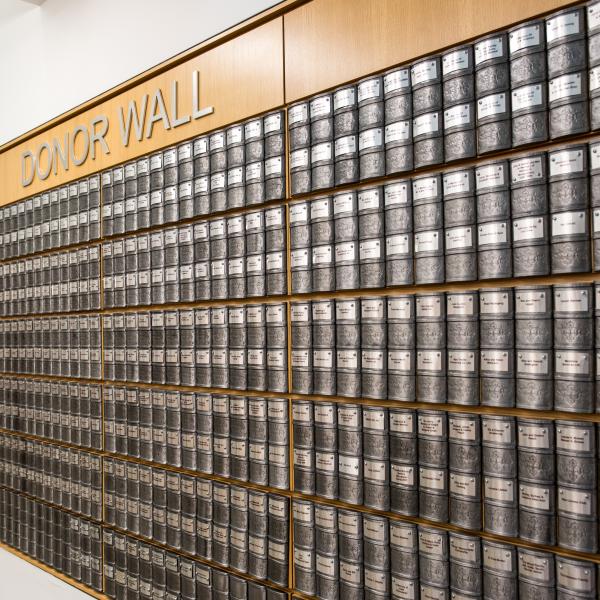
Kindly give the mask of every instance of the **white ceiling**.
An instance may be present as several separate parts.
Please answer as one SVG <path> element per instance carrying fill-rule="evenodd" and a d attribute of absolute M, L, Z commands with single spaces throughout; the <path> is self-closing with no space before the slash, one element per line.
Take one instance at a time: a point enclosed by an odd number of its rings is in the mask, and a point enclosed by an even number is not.
<path fill-rule="evenodd" d="M 34 10 L 38 7 L 33 4 L 29 3 L 28 0 L 0 0 L 0 24 L 3 25 L 9 20 L 15 17 L 17 17 L 29 11 Z"/>
<path fill-rule="evenodd" d="M 40 6 L 34 4 L 41 0 L 0 0 L 0 80 L 2 89 L 11 91 L 0 95 L 0 144 L 4 143 L 215 34 L 281 1 L 277 0 L 169 0 L 44 0 Z"/>

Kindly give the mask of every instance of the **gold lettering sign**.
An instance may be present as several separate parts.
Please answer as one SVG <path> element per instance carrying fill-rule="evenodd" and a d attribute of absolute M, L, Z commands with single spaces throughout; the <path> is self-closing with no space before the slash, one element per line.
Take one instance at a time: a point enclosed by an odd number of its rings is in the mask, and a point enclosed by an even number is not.
<path fill-rule="evenodd" d="M 0 206 L 17 200 L 164 149 L 208 132 L 281 106 L 284 101 L 282 21 L 280 16 L 218 44 L 211 45 L 202 51 L 148 77 L 143 75 L 98 99 L 17 140 L 8 143 L 0 151 Z"/>
<path fill-rule="evenodd" d="M 161 126 L 165 132 L 211 114 L 215 111 L 212 106 L 200 108 L 200 73 L 195 69 L 192 74 L 190 106 L 192 110 L 180 115 L 179 82 L 174 79 L 166 92 L 160 87 L 150 94 L 144 94 L 140 100 L 131 99 L 126 108 L 120 105 L 117 111 L 121 145 L 125 147 L 129 146 L 133 136 L 137 142 L 152 138 L 155 126 Z M 106 138 L 110 125 L 108 115 L 99 115 L 91 120 L 88 125 L 77 124 L 72 130 L 66 132 L 62 140 L 55 138 L 50 142 L 44 141 L 34 150 L 28 148 L 21 153 L 21 185 L 27 187 L 37 178 L 43 182 L 52 174 L 57 175 L 60 169 L 67 173 L 72 165 L 79 166 L 85 163 L 88 158 L 94 160 L 98 151 L 110 155 L 110 148 Z"/>

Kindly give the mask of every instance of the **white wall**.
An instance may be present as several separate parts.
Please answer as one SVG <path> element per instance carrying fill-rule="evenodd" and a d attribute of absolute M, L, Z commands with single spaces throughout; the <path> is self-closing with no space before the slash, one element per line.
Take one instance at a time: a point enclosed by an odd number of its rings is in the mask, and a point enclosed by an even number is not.
<path fill-rule="evenodd" d="M 0 548 L 0 599 L 25 599 L 39 598 L 45 600 L 90 600 L 90 596 L 84 593 L 33 565 Z"/>
<path fill-rule="evenodd" d="M 168 58 L 273 5 L 280 0 L 45 0 L 39 7 L 24 0 L 0 0 L 0 145 L 47 121 Z"/>

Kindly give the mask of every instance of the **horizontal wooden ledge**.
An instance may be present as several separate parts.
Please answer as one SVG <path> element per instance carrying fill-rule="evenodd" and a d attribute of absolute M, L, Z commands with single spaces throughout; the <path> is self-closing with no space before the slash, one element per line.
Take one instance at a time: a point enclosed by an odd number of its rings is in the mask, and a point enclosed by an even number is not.
<path fill-rule="evenodd" d="M 0 547 L 10 553 L 47 573 L 89 595 L 90 596 L 99 600 L 108 600 L 108 596 L 94 590 L 59 571 L 7 544 L 3 542 L 0 542 Z"/>
<path fill-rule="evenodd" d="M 0 373 L 0 377 L 8 377 L 18 379 L 26 379 L 59 381 L 71 383 L 81 383 L 119 388 L 129 388 L 158 389 L 166 391 L 194 392 L 220 395 L 297 400 L 378 406 L 384 406 L 389 408 L 433 410 L 451 413 L 466 413 L 486 415 L 502 415 L 538 419 L 582 421 L 600 423 L 600 413 L 579 413 L 575 412 L 539 410 L 514 407 L 500 407 L 480 405 L 464 405 L 445 403 L 407 402 L 399 400 L 312 394 L 301 394 L 290 392 L 279 392 L 252 390 L 238 390 L 230 388 L 173 385 L 169 384 L 100 380 L 81 380 L 56 376 L 29 375 L 25 376 L 4 373 Z M 47 438 L 14 432 L 16 434 L 60 444 Z M 99 452 L 78 446 L 74 447 L 91 452 Z"/>
<path fill-rule="evenodd" d="M 332 195 L 339 193 L 388 184 L 393 182 L 431 174 L 442 173 L 458 169 L 473 167 L 500 160 L 517 158 L 530 153 L 547 151 L 566 146 L 588 143 L 592 141 L 600 141 L 600 129 L 592 132 L 567 136 L 558 140 L 539 142 L 465 159 L 423 167 L 400 173 L 396 173 L 374 178 L 366 179 L 356 182 L 324 189 L 308 193 L 289 196 L 289 202 L 294 203 Z"/>
<path fill-rule="evenodd" d="M 81 310 L 58 312 L 37 312 L 14 315 L 4 315 L 0 316 L 0 321 L 6 321 L 36 318 L 62 318 L 72 316 L 83 316 L 101 313 L 104 309 L 87 309 L 85 310 Z"/>
<path fill-rule="evenodd" d="M 231 208 L 202 215 L 198 215 L 170 223 L 155 225 L 133 231 L 102 236 L 93 240 L 80 242 L 0 260 L 0 264 L 79 248 L 105 241 L 113 241 L 141 234 L 150 233 L 164 229 L 192 224 L 269 208 L 290 203 L 294 203 L 353 190 L 372 187 L 434 173 L 442 173 L 456 169 L 472 167 L 491 161 L 516 158 L 534 152 L 548 151 L 563 146 L 600 140 L 600 130 L 580 134 L 576 134 L 552 141 L 540 142 L 447 163 L 423 167 L 404 172 L 361 180 L 353 183 L 331 187 L 303 194 L 290 195 L 289 148 L 284 157 L 286 168 L 286 197 L 279 199 L 271 200 L 258 204 Z M 287 110 L 293 103 L 275 107 L 271 110 L 284 110 L 287 119 Z M 83 178 L 79 177 L 58 187 L 64 187 Z M 5 205 L 9 206 L 20 202 L 25 198 L 21 198 Z M 125 161 L 130 162 L 147 154 L 142 154 Z M 154 152 L 159 152 L 172 145 L 170 144 Z M 289 142 L 286 130 L 286 148 Z M 102 201 L 98 210 L 102 211 Z M 251 118 L 258 115 L 252 115 L 246 118 Z M 191 138 L 178 143 L 195 139 Z M 102 170 L 93 173 L 100 174 Z M 46 191 L 54 189 L 55 185 Z"/>
<path fill-rule="evenodd" d="M 102 385 L 104 380 L 102 378 L 94 379 L 86 379 L 82 378 L 66 377 L 55 375 L 29 374 L 12 373 L 4 372 L 0 372 L 0 378 L 25 379 L 37 380 L 53 382 L 74 383 L 78 383 L 90 385 Z"/>
<path fill-rule="evenodd" d="M 303 500 L 362 513 L 385 517 L 394 521 L 409 523 L 439 529 L 443 531 L 459 533 L 491 541 L 510 544 L 514 546 L 540 551 L 546 551 L 557 555 L 600 564 L 600 554 L 591 554 L 548 545 L 531 542 L 517 538 L 468 529 L 448 523 L 442 523 L 418 517 L 413 517 L 402 515 L 389 511 L 380 510 L 360 505 L 355 505 L 340 501 L 293 491 L 287 495 L 293 499 Z M 30 495 L 24 492 L 16 491 L 4 486 L 0 486 L 14 493 L 57 509 L 77 517 L 86 519 L 97 524 L 171 551 L 185 557 L 198 560 L 203 563 L 215 568 L 221 568 L 218 564 L 170 547 L 145 537 L 109 524 L 103 521 L 99 522 L 80 515 L 62 507 Z M 290 589 L 273 584 L 269 586 L 282 591 L 290 591 Z M 231 569 L 232 574 L 243 576 L 247 574 Z M 290 506 L 290 523 L 293 523 L 293 512 Z M 249 576 L 248 580 L 263 582 Z M 290 540 L 291 545 L 294 540 Z"/>
<path fill-rule="evenodd" d="M 104 524 L 103 520 L 100 520 L 90 517 L 49 501 L 30 494 L 21 490 L 17 490 L 5 485 L 0 485 L 0 489 L 6 490 L 17 495 L 25 497 L 31 500 L 48 506 L 52 508 L 66 513 L 71 516 L 85 520 L 102 527 Z"/>
<path fill-rule="evenodd" d="M 574 273 L 519 277 L 425 284 L 414 284 L 376 288 L 363 288 L 348 290 L 336 290 L 319 292 L 238 298 L 203 300 L 173 303 L 116 307 L 53 313 L 29 313 L 22 315 L 0 316 L 0 321 L 36 318 L 63 318 L 75 315 L 76 316 L 147 312 L 154 311 L 180 310 L 209 307 L 240 306 L 262 304 L 274 304 L 304 302 L 315 300 L 380 297 L 434 293 L 472 291 L 494 288 L 513 288 L 540 285 L 549 286 L 553 285 L 600 282 L 600 271 L 597 272 Z"/>
<path fill-rule="evenodd" d="M 9 258 L 0 259 L 0 265 L 43 256 L 57 254 L 88 247 L 96 246 L 109 241 L 116 241 L 146 234 L 150 235 L 156 232 L 214 220 L 267 209 L 279 206 L 284 206 L 289 202 L 285 198 L 268 201 L 260 204 L 232 208 L 204 215 L 199 215 L 169 223 L 165 223 L 143 228 L 139 228 L 133 231 L 109 235 L 103 235 L 93 240 L 64 245 L 56 248 L 48 249 Z M 103 207 L 101 202 L 99 210 Z M 22 201 L 18 200 L 13 203 Z"/>
<path fill-rule="evenodd" d="M 585 560 L 600 564 L 600 555 L 575 551 L 555 546 L 545 545 L 507 536 L 503 536 L 481 531 L 471 530 L 448 523 L 442 523 L 417 517 L 411 517 L 387 511 L 370 508 L 363 505 L 354 505 L 339 501 L 306 494 L 295 491 L 286 495 L 294 499 L 307 500 L 316 503 L 373 515 L 386 517 L 391 520 L 440 529 L 444 531 L 459 533 L 497 542 L 510 544 L 515 546 L 534 550 L 550 552 L 557 555 L 580 560 Z M 19 491 L 2 486 L 14 493 L 63 511 L 74 516 L 87 519 L 94 523 L 169 550 L 188 558 L 193 558 L 203 563 L 216 568 L 221 568 L 218 564 L 170 547 L 145 537 L 109 524 L 103 521 L 99 522 L 80 515 L 62 507 Z M 274 584 L 269 587 L 286 591 L 280 586 Z M 232 569 L 233 574 L 243 576 L 244 574 Z M 263 582 L 249 576 L 251 581 Z M 290 516 L 290 522 L 293 522 L 293 516 Z M 294 512 L 290 509 L 290 515 Z"/>
<path fill-rule="evenodd" d="M 287 302 L 287 296 L 281 295 L 275 296 L 262 296 L 222 300 L 217 299 L 213 300 L 203 300 L 188 302 L 130 306 L 92 309 L 86 310 L 45 313 L 39 312 L 8 316 L 0 316 L 0 321 L 6 321 L 36 318 L 67 318 L 70 316 L 75 316 L 98 315 L 155 311 L 180 310 L 209 307 L 236 306 L 258 304 L 279 304 Z"/>
<path fill-rule="evenodd" d="M 158 389 L 168 391 L 195 392 L 217 395 L 225 395 L 242 396 L 262 398 L 268 398 L 287 399 L 293 395 L 286 392 L 277 392 L 253 390 L 235 390 L 231 388 L 204 387 L 200 386 L 187 386 L 167 384 L 151 383 L 140 383 L 125 381 L 112 381 L 104 380 L 103 385 L 117 388 L 121 387 L 149 389 Z"/>
<path fill-rule="evenodd" d="M 0 264 L 11 263 L 19 260 L 69 251 L 101 244 L 107 241 L 116 241 L 143 234 L 151 234 L 158 231 L 190 225 L 200 222 L 217 219 L 300 202 L 334 194 L 376 186 L 432 173 L 442 173 L 460 168 L 472 167 L 486 162 L 508 158 L 517 158 L 521 155 L 554 149 L 562 146 L 580 143 L 587 143 L 596 139 L 600 140 L 600 130 L 593 132 L 566 137 L 557 141 L 538 143 L 451 163 L 445 163 L 381 177 L 364 180 L 350 184 L 320 190 L 306 194 L 291 196 L 288 191 L 286 198 L 268 201 L 261 204 L 232 208 L 204 215 L 200 215 L 166 224 L 161 224 L 133 231 L 105 236 L 92 240 L 41 251 L 7 259 L 0 260 Z M 289 172 L 286 181 L 286 188 L 289 188 Z M 286 152 L 286 164 L 290 161 Z M 285 109 L 288 105 L 279 108 Z"/>
<path fill-rule="evenodd" d="M 267 493 L 290 497 L 290 489 L 277 488 L 272 486 L 267 486 L 220 475 L 157 462 L 106 450 L 92 450 L 64 442 L 56 442 L 50 439 L 31 434 L 25 434 L 0 427 L 0 435 L 6 435 L 22 439 L 61 447 L 89 453 L 99 457 L 128 462 L 163 470 L 178 473 L 200 479 L 210 480 Z M 21 492 L 7 487 L 17 494 Z M 92 517 L 84 517 L 94 521 Z M 56 504 L 56 508 L 62 508 Z"/>
<path fill-rule="evenodd" d="M 180 310 L 209 307 L 237 306 L 263 304 L 279 304 L 289 302 L 287 295 L 273 295 L 271 296 L 260 296 L 244 298 L 220 299 L 162 304 L 155 304 L 143 306 L 137 306 L 106 308 L 93 312 L 103 314 L 144 312 L 151 311 L 174 310 Z M 600 272 L 597 277 L 600 279 Z"/>
<path fill-rule="evenodd" d="M 513 407 L 498 407 L 478 405 L 462 405 L 443 403 L 407 402 L 395 400 L 383 400 L 363 398 L 351 398 L 340 396 L 325 396 L 290 394 L 291 400 L 304 400 L 316 402 L 331 402 L 343 404 L 357 404 L 369 406 L 381 406 L 389 408 L 438 411 L 450 413 L 466 413 L 478 415 L 492 415 L 509 416 L 536 419 L 582 421 L 600 423 L 600 414 L 594 413 L 572 413 L 561 411 L 542 411 Z"/>
<path fill-rule="evenodd" d="M 511 288 L 535 285 L 549 285 L 583 283 L 592 283 L 600 281 L 600 272 L 586 272 L 582 273 L 552 274 L 543 276 L 532 276 L 497 279 L 471 280 L 473 281 L 418 284 L 413 284 L 380 288 L 363 288 L 348 290 L 339 290 L 279 296 L 280 301 L 297 302 L 328 299 L 363 297 L 379 297 L 405 295 L 412 295 L 421 293 L 471 291 L 492 288 Z M 229 302 L 225 300 L 221 303 L 225 305 Z"/>
<path fill-rule="evenodd" d="M 557 555 L 600 564 L 600 554 L 593 554 L 575 551 L 555 546 L 540 544 L 512 537 L 498 535 L 482 531 L 471 530 L 448 523 L 442 523 L 418 517 L 411 517 L 387 511 L 369 508 L 363 505 L 354 505 L 337 500 L 333 500 L 309 495 L 296 491 L 292 493 L 293 498 L 305 500 L 316 503 L 372 515 L 386 517 L 391 520 L 404 522 L 472 536 L 491 541 L 509 544 L 517 547 L 540 551 L 546 551 Z"/>
<path fill-rule="evenodd" d="M 380 185 L 433 173 L 442 173 L 462 168 L 473 167 L 491 161 L 514 158 L 534 152 L 548 151 L 563 146 L 600 140 L 600 130 L 591 132 L 569 136 L 556 140 L 522 146 L 449 163 L 443 163 L 379 177 L 362 180 L 354 183 L 326 188 L 305 194 L 291 195 L 289 188 L 290 175 L 289 170 L 289 151 L 284 156 L 286 167 L 286 198 L 270 200 L 260 204 L 231 208 L 203 215 L 198 215 L 171 223 L 166 223 L 138 229 L 134 231 L 102 236 L 96 239 L 32 253 L 7 259 L 0 260 L 0 264 L 74 249 L 108 241 L 114 241 L 146 233 L 150 234 L 157 231 L 256 211 L 290 203 L 294 203 L 353 190 Z M 284 110 L 287 118 L 287 108 L 292 104 L 286 104 L 274 109 Z M 101 197 L 100 211 L 104 205 Z M 286 131 L 286 147 L 289 142 Z M 22 201 L 17 200 L 5 206 Z M 131 158 L 128 162 L 136 158 Z M 82 178 L 72 180 L 77 181 Z"/>
<path fill-rule="evenodd" d="M 290 392 L 278 392 L 251 390 L 237 390 L 229 388 L 221 388 L 194 386 L 186 386 L 154 383 L 154 384 L 130 382 L 103 381 L 103 386 L 151 389 L 160 389 L 168 391 L 195 392 L 234 396 L 299 400 L 318 402 L 331 402 L 347 404 L 356 404 L 397 408 L 432 410 L 437 410 L 452 413 L 464 413 L 502 415 L 537 419 L 584 421 L 600 423 L 600 413 L 580 413 L 561 411 L 545 411 L 513 407 L 499 407 L 480 405 L 464 405 L 445 403 L 408 402 L 390 399 L 359 398 L 333 395 L 301 394 Z"/>
<path fill-rule="evenodd" d="M 43 250 L 9 258 L 0 259 L 0 265 L 8 264 L 39 257 L 67 252 L 84 248 L 101 245 L 101 240 L 104 238 L 95 238 L 97 239 L 87 241 L 70 244 L 56 248 Z"/>
<path fill-rule="evenodd" d="M 102 457 L 124 462 L 128 462 L 176 473 L 200 479 L 208 480 L 257 491 L 287 497 L 291 497 L 291 490 L 262 485 L 251 482 L 204 472 L 166 464 L 159 463 L 141 458 L 105 451 Z"/>
<path fill-rule="evenodd" d="M 218 571 L 222 571 L 260 585 L 288 594 L 294 593 L 293 589 L 289 587 L 284 587 L 268 580 L 264 580 L 257 578 L 250 574 L 242 572 L 230 567 L 226 567 L 214 561 L 197 556 L 161 543 L 151 539 L 107 523 L 103 523 L 103 528 L 111 530 L 122 535 L 124 535 L 182 557 L 202 564 L 210 567 Z M 292 541 L 290 539 L 289 543 L 291 548 Z"/>
<path fill-rule="evenodd" d="M 21 438 L 30 441 L 34 441 L 46 444 L 53 445 L 83 452 L 98 456 L 103 456 L 106 454 L 104 450 L 90 448 L 67 442 L 56 440 L 35 434 L 31 434 L 7 428 L 0 428 L 0 434 Z M 102 436 L 104 435 L 102 431 Z"/>
<path fill-rule="evenodd" d="M 311 596 L 300 592 L 296 590 L 294 590 L 291 597 L 292 600 L 320 600 L 319 598 L 315 596 Z"/>

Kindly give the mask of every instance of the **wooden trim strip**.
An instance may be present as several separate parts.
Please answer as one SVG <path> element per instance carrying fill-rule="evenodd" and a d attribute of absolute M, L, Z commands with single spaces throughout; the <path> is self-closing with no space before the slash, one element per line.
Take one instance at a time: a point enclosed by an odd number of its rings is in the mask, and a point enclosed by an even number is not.
<path fill-rule="evenodd" d="M 448 523 L 443 523 L 426 519 L 397 514 L 393 512 L 370 508 L 363 505 L 356 505 L 292 490 L 282 490 L 268 486 L 260 486 L 246 482 L 191 471 L 167 465 L 162 465 L 139 459 L 104 453 L 104 457 L 140 464 L 210 480 L 275 494 L 293 499 L 295 498 L 336 507 L 347 509 L 362 513 L 383 516 L 396 521 L 406 522 L 429 527 L 434 527 L 445 531 L 462 533 L 493 541 L 508 543 L 520 547 L 551 552 L 557 555 L 589 561 L 600 564 L 600 554 L 594 554 L 575 551 L 556 546 L 545 545 L 511 537 L 498 535 L 482 531 L 475 531 Z M 76 516 L 81 517 L 108 528 L 124 533 L 166 549 L 174 550 L 167 546 L 142 537 L 104 522 L 100 522 L 24 492 L 18 491 L 6 486 L 0 486 L 16 494 L 24 496 Z M 270 587 L 291 592 L 291 588 L 283 588 L 274 584 Z M 217 567 L 211 560 L 205 563 Z M 187 557 L 191 555 L 173 550 Z M 293 546 L 293 536 L 289 542 Z M 232 570 L 234 574 L 238 575 L 238 571 Z M 293 509 L 290 505 L 290 514 Z"/>
<path fill-rule="evenodd" d="M 22 439 L 56 446 L 83 452 L 97 456 L 105 456 L 107 451 L 87 447 L 46 437 L 35 434 L 28 433 L 6 428 L 0 428 L 0 435 L 5 435 L 13 437 L 17 437 Z"/>
<path fill-rule="evenodd" d="M 444 403 L 408 402 L 395 400 L 331 395 L 305 394 L 251 390 L 239 390 L 228 388 L 222 388 L 122 381 L 88 380 L 55 376 L 31 375 L 17 375 L 9 373 L 0 373 L 0 377 L 74 383 L 93 384 L 103 386 L 150 389 L 159 389 L 167 391 L 193 392 L 235 396 L 284 399 L 318 402 L 331 402 L 347 404 L 358 404 L 368 406 L 384 406 L 389 408 L 433 410 L 451 413 L 466 413 L 484 415 L 501 415 L 535 419 L 566 420 L 600 423 L 600 413 L 580 413 L 550 410 L 538 410 L 513 407 L 500 407 L 480 405 L 463 405 Z M 14 432 L 15 435 L 68 446 L 98 454 L 114 455 L 103 450 L 90 449 L 26 433 Z M 10 432 L 10 430 L 0 428 L 0 432 Z"/>
<path fill-rule="evenodd" d="M 277 488 L 272 486 L 256 484 L 252 482 L 218 475 L 157 462 L 105 450 L 90 449 L 72 444 L 61 442 L 35 435 L 0 428 L 0 434 L 21 439 L 85 452 L 108 459 L 133 463 L 177 473 L 200 479 L 215 481 L 267 493 L 271 493 L 289 497 L 290 489 Z M 32 498 L 38 499 L 58 508 L 85 518 L 96 523 L 102 523 L 93 518 L 52 503 L 46 500 L 29 495 Z M 17 493 L 22 493 L 9 487 L 0 485 Z M 22 492 L 27 495 L 27 492 Z"/>
<path fill-rule="evenodd" d="M 0 264 L 9 263 L 36 257 L 58 253 L 101 244 L 107 241 L 116 241 L 144 234 L 150 234 L 168 229 L 184 227 L 188 225 L 220 219 L 261 210 L 266 210 L 282 205 L 290 201 L 286 198 L 282 199 L 272 200 L 256 205 L 251 205 L 219 211 L 205 215 L 199 215 L 174 222 L 161 224 L 143 228 L 139 228 L 133 231 L 108 235 L 102 235 L 95 239 L 61 246 L 54 248 L 43 250 L 5 259 L 0 259 Z M 7 206 L 24 200 L 20 199 L 6 205 Z M 4 206 L 0 202 L 0 207 Z M 81 178 L 79 178 L 73 181 L 77 181 Z"/>
<path fill-rule="evenodd" d="M 30 313 L 15 315 L 0 316 L 0 321 L 36 318 L 66 318 L 73 316 L 121 314 L 155 311 L 184 310 L 197 308 L 252 305 L 257 304 L 277 304 L 328 299 L 381 297 L 438 292 L 474 291 L 491 288 L 507 288 L 525 287 L 533 285 L 551 285 L 600 282 L 600 272 L 587 272 L 585 273 L 571 273 L 542 276 L 530 276 L 515 278 L 480 280 L 431 284 L 416 284 L 378 288 L 363 288 L 348 290 L 336 290 L 325 292 L 224 299 L 204 300 L 174 303 L 116 307 L 53 313 Z M 30 377 L 23 374 L 13 374 L 20 377 Z"/>
<path fill-rule="evenodd" d="M 422 526 L 436 528 L 443 531 L 460 533 L 491 541 L 510 544 L 517 547 L 549 552 L 556 555 L 600 564 L 600 554 L 595 554 L 576 551 L 560 547 L 536 543 L 517 538 L 468 529 L 448 523 L 444 523 L 418 517 L 412 517 L 391 512 L 367 507 L 363 505 L 355 505 L 344 502 L 294 491 L 286 495 L 292 499 L 306 500 L 315 503 L 372 515 L 385 517 L 391 520 Z M 103 527 L 164 549 L 184 557 L 230 573 L 284 592 L 293 592 L 293 588 L 281 586 L 266 580 L 258 580 L 249 574 L 225 567 L 213 561 L 189 554 L 185 552 L 140 535 L 103 522 Z M 4 486 L 0 486 L 17 495 L 23 496 L 80 518 L 81 515 L 25 493 Z M 95 520 L 87 519 L 97 524 Z M 290 512 L 294 509 L 290 505 Z"/>
<path fill-rule="evenodd" d="M 391 174 L 293 196 L 290 190 L 289 154 L 290 154 L 287 124 L 287 109 L 296 102 L 280 104 L 267 111 L 262 111 L 255 115 L 249 115 L 244 120 L 282 109 L 285 117 L 285 127 L 286 149 L 285 153 L 286 195 L 284 199 L 270 200 L 261 204 L 232 208 L 204 215 L 195 216 L 172 223 L 157 225 L 135 231 L 105 236 L 89 241 L 3 260 L 0 263 L 74 247 L 80 246 L 99 241 L 124 238 L 135 233 L 148 233 L 170 227 L 190 224 L 206 220 L 210 220 L 273 207 L 285 202 L 296 202 L 361 188 L 374 186 L 433 173 L 442 173 L 456 169 L 473 167 L 491 161 L 516 158 L 534 152 L 547 152 L 564 146 L 589 143 L 595 141 L 600 141 L 600 130 L 566 136 L 556 140 L 548 140 L 488 153 L 452 162 L 426 166 L 399 173 Z M 102 170 L 93 172 L 86 176 L 79 176 L 60 184 L 48 187 L 46 191 L 66 186 L 94 174 L 100 175 Z M 115 163 L 110 169 L 150 154 L 145 153 L 129 157 L 127 161 Z M 5 204 L 0 203 L 2 207 L 17 203 L 24 199 L 44 192 L 38 192 L 14 200 Z M 181 139 L 178 144 L 193 141 L 197 136 Z M 172 145 L 168 144 L 152 153 L 158 152 Z M 5 148 L 0 145 L 0 158 Z M 210 135 L 212 130 L 201 135 Z M 216 128 L 220 130 L 227 126 Z M 313 0 L 302 0 L 308 2 Z"/>
<path fill-rule="evenodd" d="M 289 594 L 294 591 L 290 588 L 279 585 L 266 579 L 260 579 L 250 574 L 239 571 L 231 567 L 226 567 L 214 561 L 203 558 L 199 556 L 190 554 L 182 550 L 179 550 L 167 545 L 126 530 L 108 524 L 104 524 L 104 528 L 140 541 L 159 548 L 187 559 L 210 567 L 216 570 L 225 572 L 251 582 L 257 583 L 262 586 Z"/>
<path fill-rule="evenodd" d="M 469 530 L 449 523 L 443 523 L 417 517 L 411 517 L 390 512 L 371 508 L 361 505 L 353 505 L 337 500 L 332 500 L 317 496 L 313 496 L 293 491 L 292 497 L 362 513 L 386 517 L 391 520 L 404 522 L 472 536 L 491 541 L 510 544 L 517 547 L 550 552 L 559 556 L 584 560 L 600 564 L 600 554 L 594 554 L 575 551 L 560 547 L 535 543 L 517 538 L 502 536 L 482 531 Z"/>
<path fill-rule="evenodd" d="M 368 179 L 349 184 L 341 185 L 312 192 L 289 197 L 288 201 L 292 203 L 354 190 L 382 185 L 401 180 L 410 179 L 430 174 L 444 173 L 452 170 L 470 168 L 483 165 L 488 162 L 515 159 L 536 152 L 547 152 L 568 146 L 600 141 L 600 130 L 597 130 L 566 137 L 556 140 L 548 140 L 544 142 L 521 146 L 477 156 L 471 158 L 458 160 L 453 162 L 427 166 L 400 173 L 391 174 L 380 177 Z M 291 177 L 288 171 L 287 178 Z"/>
<path fill-rule="evenodd" d="M 50 501 L 31 494 L 22 490 L 17 490 L 6 485 L 0 485 L 0 488 L 11 492 L 18 495 L 23 496 L 31 500 L 44 504 L 73 516 L 90 522 L 99 526 L 103 526 L 103 521 L 86 515 Z"/>
<path fill-rule="evenodd" d="M 286 124 L 285 150 L 286 198 L 267 201 L 261 204 L 232 208 L 204 215 L 198 215 L 172 223 L 161 224 L 128 232 L 101 236 L 95 239 L 31 253 L 15 257 L 0 259 L 0 265 L 31 258 L 99 245 L 107 241 L 117 241 L 141 234 L 151 234 L 155 232 L 233 216 L 273 208 L 282 205 L 296 203 L 330 195 L 382 185 L 393 182 L 431 174 L 443 173 L 462 168 L 470 168 L 491 161 L 517 158 L 535 152 L 545 152 L 566 146 L 600 141 L 600 131 L 594 131 L 545 142 L 510 149 L 449 163 L 445 163 L 360 181 L 304 194 L 292 196 L 290 190 L 289 153 L 289 137 L 287 133 L 287 105 L 283 105 L 273 110 L 283 110 Z M 23 200 L 19 199 L 2 206 L 8 206 Z M 102 202 L 100 202 L 100 214 L 102 211 Z M 79 181 L 80 177 L 71 181 Z M 287 248 L 291 250 L 289 243 Z"/>

